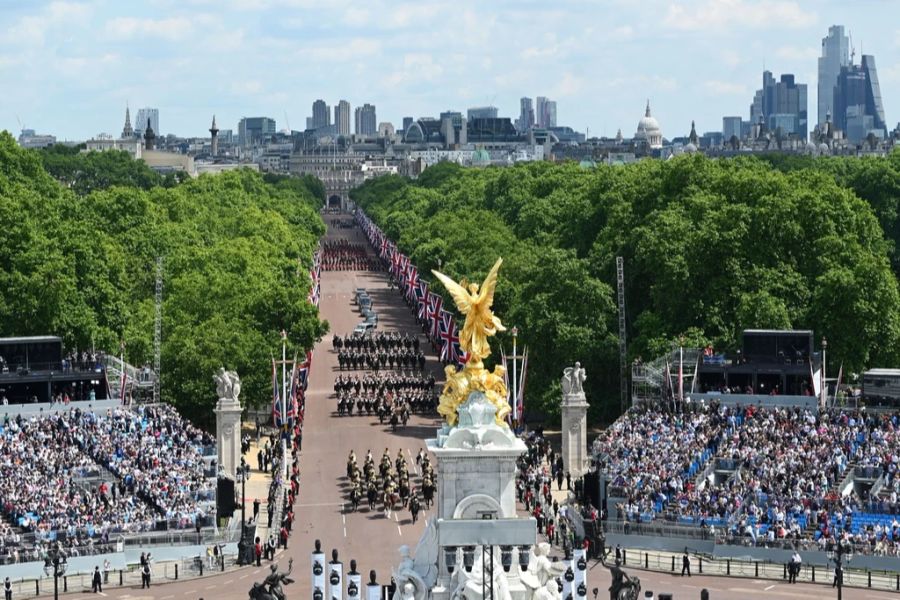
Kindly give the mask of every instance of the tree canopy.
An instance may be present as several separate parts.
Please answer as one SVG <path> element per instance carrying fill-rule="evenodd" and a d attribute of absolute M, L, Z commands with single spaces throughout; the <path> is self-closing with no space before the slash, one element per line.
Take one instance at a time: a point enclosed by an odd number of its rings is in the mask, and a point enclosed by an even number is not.
<path fill-rule="evenodd" d="M 505 168 L 467 169 L 448 163 L 430 167 L 416 182 L 397 177 L 376 179 L 353 191 L 352 197 L 424 272 L 439 265 L 451 276 L 479 280 L 499 255 L 505 259 L 496 300 L 497 313 L 507 326 L 517 325 L 530 350 L 527 403 L 552 415 L 557 412 L 561 369 L 578 359 L 589 368 L 588 397 L 609 418 L 618 410 L 617 307 L 615 293 L 615 257 L 624 257 L 629 358 L 654 359 L 680 337 L 728 351 L 738 348 L 743 328 L 808 328 L 828 337 L 830 364 L 844 363 L 845 372 L 896 364 L 900 351 L 900 301 L 896 272 L 899 239 L 900 153 L 885 159 L 829 159 L 790 165 L 757 158 L 711 160 L 697 154 L 668 161 L 644 161 L 624 167 L 581 168 L 575 164 L 530 163 Z M 509 348 L 508 334 L 500 341 Z"/>
<path fill-rule="evenodd" d="M 157 174 L 124 153 L 67 154 L 66 162 L 80 173 L 95 164 L 100 174 L 109 165 L 119 165 L 121 175 L 94 178 L 89 190 L 73 185 L 62 170 L 63 186 L 45 170 L 48 155 L 19 148 L 9 134 L 0 132 L 0 217 L 6 229 L 0 243 L 0 336 L 60 334 L 68 348 L 96 348 L 116 353 L 124 340 L 127 362 L 137 365 L 152 363 L 156 259 L 164 258 L 162 325 L 162 397 L 197 422 L 209 423 L 216 398 L 211 374 L 221 366 L 236 370 L 242 378 L 242 399 L 262 406 L 271 398 L 270 356 L 280 344 L 280 330 L 286 330 L 290 346 L 303 353 L 327 332 L 327 324 L 319 320 L 317 309 L 306 302 L 312 254 L 325 229 L 317 210 L 321 201 L 310 192 L 311 182 L 281 179 L 267 183 L 261 174 L 246 170 L 206 175 L 164 188 Z"/>

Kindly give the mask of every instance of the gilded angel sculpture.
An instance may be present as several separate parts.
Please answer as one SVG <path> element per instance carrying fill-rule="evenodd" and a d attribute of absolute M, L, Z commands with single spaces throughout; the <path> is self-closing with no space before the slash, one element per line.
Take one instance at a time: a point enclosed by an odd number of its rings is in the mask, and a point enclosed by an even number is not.
<path fill-rule="evenodd" d="M 460 335 L 460 347 L 470 355 L 470 360 L 479 363 L 491 353 L 488 338 L 500 331 L 505 331 L 500 319 L 492 313 L 491 308 L 502 258 L 498 259 L 479 288 L 477 283 L 466 283 L 465 278 L 458 284 L 445 275 L 434 270 L 431 271 L 444 285 L 452 296 L 457 307 L 465 317 L 465 322 Z"/>

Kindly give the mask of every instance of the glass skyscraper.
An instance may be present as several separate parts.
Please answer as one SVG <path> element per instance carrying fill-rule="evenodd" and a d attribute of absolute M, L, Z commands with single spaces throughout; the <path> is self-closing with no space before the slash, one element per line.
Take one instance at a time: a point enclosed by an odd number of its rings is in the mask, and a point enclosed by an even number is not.
<path fill-rule="evenodd" d="M 826 121 L 827 112 L 834 112 L 834 89 L 842 68 L 850 65 L 849 52 L 849 40 L 844 31 L 844 26 L 834 25 L 829 28 L 828 35 L 822 39 L 822 55 L 818 60 L 818 72 L 817 123 L 821 125 Z"/>

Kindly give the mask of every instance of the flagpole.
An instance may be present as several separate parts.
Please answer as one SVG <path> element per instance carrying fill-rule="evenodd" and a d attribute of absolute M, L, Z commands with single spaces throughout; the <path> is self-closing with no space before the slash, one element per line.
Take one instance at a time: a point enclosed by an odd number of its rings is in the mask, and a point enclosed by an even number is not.
<path fill-rule="evenodd" d="M 287 475 L 287 463 L 288 459 L 287 450 L 288 449 L 286 436 L 284 434 L 285 423 L 287 422 L 286 375 L 286 343 L 287 335 L 284 329 L 281 333 L 282 341 L 282 386 L 281 390 L 282 414 L 282 461 L 281 468 L 282 482 L 286 481 Z"/>
<path fill-rule="evenodd" d="M 517 390 L 518 386 L 517 369 L 517 342 L 518 328 L 514 326 L 511 330 L 513 338 L 513 353 L 512 357 L 513 363 L 513 396 L 513 420 L 516 428 L 518 428 L 520 418 L 517 413 L 518 409 L 518 399 Z"/>

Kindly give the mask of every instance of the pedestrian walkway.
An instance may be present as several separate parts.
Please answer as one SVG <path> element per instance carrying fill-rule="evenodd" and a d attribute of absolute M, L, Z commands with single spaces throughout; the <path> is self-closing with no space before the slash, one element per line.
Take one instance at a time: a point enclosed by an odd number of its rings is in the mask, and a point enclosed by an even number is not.
<path fill-rule="evenodd" d="M 254 537 L 258 537 L 263 545 L 266 541 L 270 531 L 268 524 L 268 495 L 272 480 L 271 471 L 265 472 L 260 470 L 258 456 L 260 449 L 265 447 L 266 442 L 270 440 L 268 436 L 263 434 L 267 428 L 263 427 L 257 443 L 257 434 L 256 425 L 245 423 L 242 429 L 242 435 L 250 435 L 250 444 L 248 452 L 242 456 L 250 467 L 250 477 L 245 486 L 245 494 L 243 501 L 248 522 L 256 526 Z M 257 517 L 253 520 L 254 510 L 254 504 L 257 499 L 259 503 L 259 511 Z M 277 533 L 278 523 L 273 523 L 272 528 Z M 240 515 L 235 513 L 235 518 L 240 519 Z"/>

